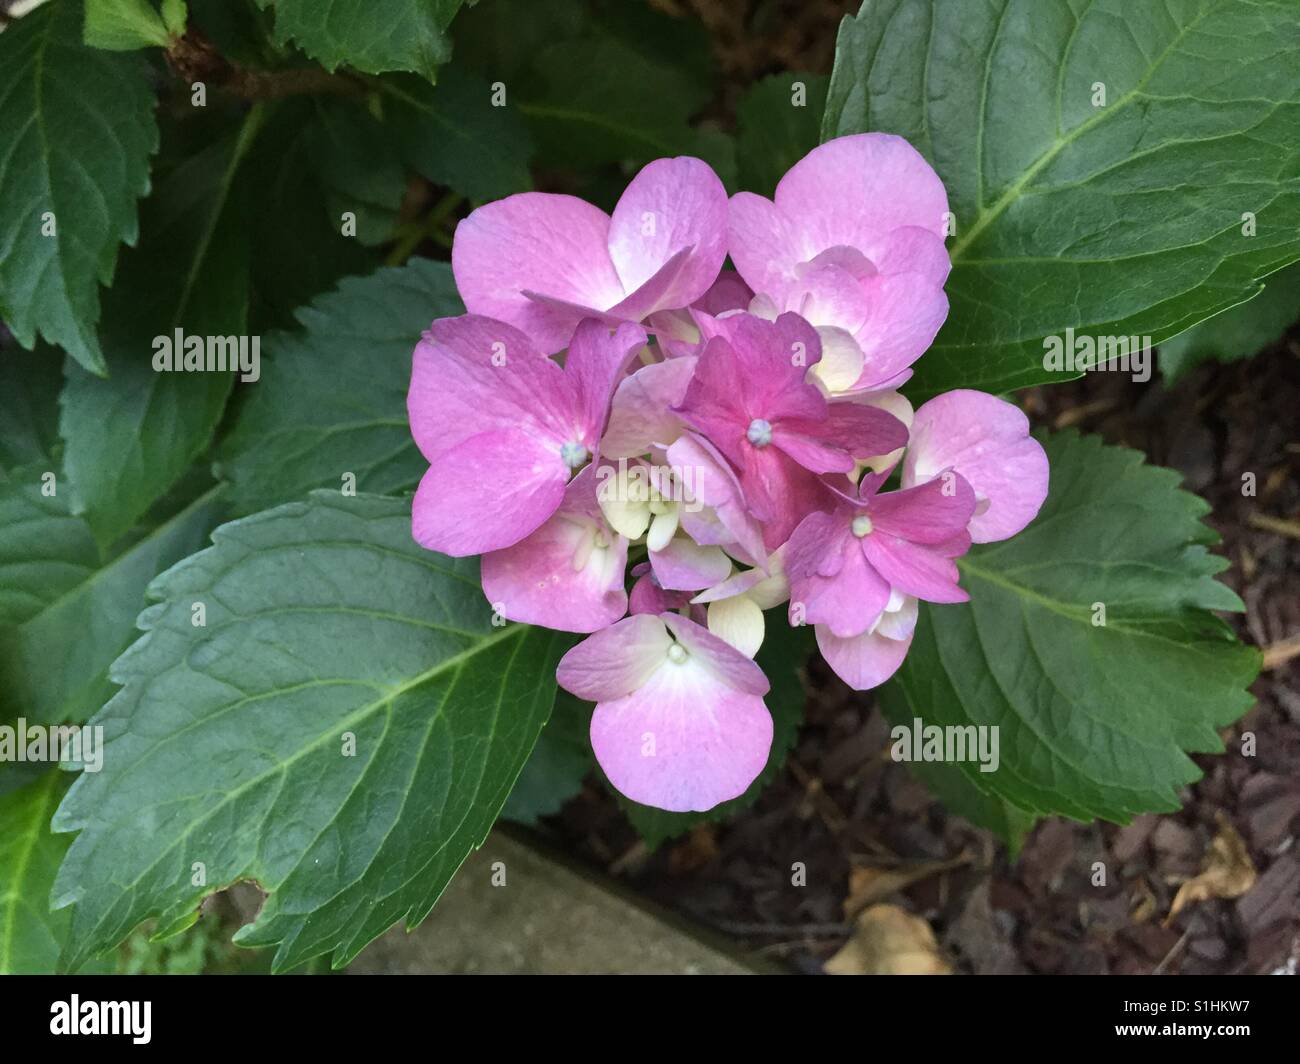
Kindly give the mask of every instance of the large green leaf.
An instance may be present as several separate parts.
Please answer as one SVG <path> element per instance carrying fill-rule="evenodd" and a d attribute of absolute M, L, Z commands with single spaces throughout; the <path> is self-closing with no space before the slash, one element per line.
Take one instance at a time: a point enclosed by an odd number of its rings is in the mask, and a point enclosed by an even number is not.
<path fill-rule="evenodd" d="M 765 701 L 774 721 L 773 741 L 767 765 L 744 794 L 702 813 L 676 813 L 642 805 L 620 796 L 619 800 L 633 825 L 650 847 L 656 847 L 702 823 L 725 818 L 751 805 L 782 769 L 804 719 L 807 697 L 802 672 L 815 646 L 812 626 L 791 627 L 787 624 L 784 608 L 769 613 L 764 642 L 756 659 L 772 684 Z"/>
<path fill-rule="evenodd" d="M 85 0 L 86 8 L 84 39 L 86 44 L 99 49 L 125 51 L 152 46 L 166 47 L 168 40 L 168 31 L 158 10 L 147 0 Z"/>
<path fill-rule="evenodd" d="M 417 72 L 432 80 L 439 65 L 450 59 L 451 47 L 446 30 L 465 0 L 256 0 L 260 8 L 274 10 L 274 35 L 280 44 L 293 40 L 301 49 L 331 71 L 343 64 L 371 73 L 398 70 Z"/>
<path fill-rule="evenodd" d="M 405 406 L 414 346 L 434 318 L 463 313 L 449 265 L 417 259 L 402 267 L 383 268 L 368 277 L 349 278 L 297 314 L 303 331 L 270 336 L 263 376 L 221 449 L 220 473 L 233 481 L 235 505 L 246 512 L 296 498 L 313 487 L 344 487 L 344 474 L 355 474 L 357 490 L 387 494 L 415 487 L 427 467 L 411 437 Z"/>
<path fill-rule="evenodd" d="M 183 357 L 173 341 L 178 328 L 187 337 L 231 339 L 251 352 L 252 338 L 247 337 L 249 245 L 243 197 L 235 195 L 237 172 L 259 127 L 260 111 L 252 110 L 237 133 L 213 145 L 175 170 L 148 204 L 142 246 L 125 258 L 120 279 L 108 297 L 102 334 L 112 376 L 103 381 L 69 362 L 59 429 L 66 444 L 64 463 L 88 522 L 102 543 L 112 543 L 176 482 L 209 443 L 235 379 L 236 371 L 159 371 L 154 367 L 155 337 L 171 342 L 176 363 Z"/>
<path fill-rule="evenodd" d="M 415 925 L 427 913 L 467 853 L 483 841 L 527 758 L 555 699 L 554 669 L 566 638 L 526 626 L 495 627 L 472 559 L 453 560 L 422 550 L 411 539 L 408 501 L 317 491 L 307 502 L 293 503 L 221 527 L 212 547 L 164 573 L 151 588 L 160 601 L 139 619 L 146 634 L 114 665 L 113 678 L 125 686 L 92 722 L 105 728 L 104 768 L 79 777 L 54 818 L 56 831 L 80 831 L 55 882 L 55 905 L 76 904 L 66 965 L 114 944 L 145 918 L 158 917 L 163 934 L 192 924 L 201 898 L 236 880 L 253 879 L 269 896 L 255 923 L 240 931 L 237 941 L 250 947 L 280 943 L 274 966 L 281 970 L 330 950 L 341 965 L 398 919 Z M 195 604 L 205 607 L 204 626 L 195 626 Z M 194 885 L 197 862 L 205 873 L 205 885 Z"/>
<path fill-rule="evenodd" d="M 1288 327 L 1300 319 L 1300 265 L 1294 265 L 1266 279 L 1263 290 L 1254 298 L 1223 312 L 1162 344 L 1159 351 L 1160 370 L 1169 382 L 1174 382 L 1206 360 L 1235 361 L 1251 357 L 1282 336 Z"/>
<path fill-rule="evenodd" d="M 36 350 L 29 352 L 14 345 L 7 348 L 0 346 L 0 394 L 4 415 L 0 420 L 0 471 L 32 463 L 44 463 L 46 468 L 53 468 L 52 457 L 57 446 L 58 398 L 63 382 L 59 357 L 38 343 Z"/>
<path fill-rule="evenodd" d="M 55 769 L 49 769 L 30 783 L 0 795 L 0 974 L 49 974 L 54 972 L 69 922 L 68 913 L 50 913 L 48 901 L 55 875 L 68 846 L 68 840 L 51 834 L 48 823 L 66 787 L 67 777 Z"/>
<path fill-rule="evenodd" d="M 0 719 L 20 716 L 37 723 L 83 722 L 110 698 L 114 689 L 108 679 L 108 668 L 133 639 L 135 618 L 145 603 L 145 590 L 155 575 L 202 547 L 218 519 L 220 487 L 205 493 L 113 556 L 100 561 L 97 551 L 86 551 L 92 538 L 77 518 L 45 519 L 30 528 L 39 535 L 45 529 L 64 528 L 64 534 L 44 540 L 49 545 L 39 562 L 28 555 L 22 564 L 27 575 L 58 594 L 9 617 L 10 626 L 0 627 Z M 10 554 L 10 529 L 0 529 L 0 566 Z M 6 512 L 7 484 L 0 484 L 0 515 Z M 21 488 L 31 502 L 31 485 Z M 62 553 L 56 556 L 53 549 L 62 543 Z M 52 655 L 57 655 L 57 666 L 52 668 Z"/>
<path fill-rule="evenodd" d="M 823 130 L 824 138 L 875 130 L 904 135 L 930 160 L 946 184 L 956 221 L 948 322 L 918 368 L 911 388 L 919 397 L 957 386 L 998 391 L 1064 377 L 1044 370 L 1044 339 L 1073 330 L 1095 336 L 1148 336 L 1155 344 L 1256 293 L 1262 278 L 1300 257 L 1300 67 L 1290 54 L 1300 34 L 1300 6 L 1290 0 L 1172 0 L 1154 5 L 1114 0 L 874 0 L 842 24 Z M 1254 236 L 1242 219 L 1248 212 L 1256 219 Z"/>
<path fill-rule="evenodd" d="M 1009 541 L 976 547 L 959 562 L 969 604 L 926 607 L 887 704 L 895 724 L 920 717 L 925 724 L 998 726 L 1001 764 L 987 774 L 972 760 L 959 765 L 978 789 L 1032 813 L 1125 821 L 1136 813 L 1178 809 L 1178 790 L 1201 775 L 1186 753 L 1222 751 L 1217 732 L 1253 704 L 1246 688 L 1261 666 L 1259 652 L 1238 643 L 1230 628 L 1210 611 L 1242 609 L 1236 594 L 1212 578 L 1229 564 L 1206 549 L 1217 537 L 1201 520 L 1209 506 L 1178 488 L 1178 473 L 1144 464 L 1140 453 L 1067 432 L 1046 440 L 1053 482 L 1044 507 L 1033 524 Z"/>
<path fill-rule="evenodd" d="M 477 76 L 452 66 L 442 73 L 435 87 L 411 77 L 396 77 L 383 81 L 385 116 L 405 158 L 412 167 L 435 184 L 444 185 L 480 203 L 532 188 L 528 164 L 533 145 L 525 122 L 511 105 L 494 106 L 492 86 Z"/>
<path fill-rule="evenodd" d="M 107 369 L 94 329 L 100 313 L 98 285 L 111 283 L 119 243 L 135 244 L 137 234 L 136 202 L 149 188 L 149 158 L 159 142 L 147 64 L 139 56 L 95 50 L 82 43 L 82 4 L 77 0 L 53 0 L 13 23 L 0 37 L 0 315 L 24 346 L 31 348 L 38 333 L 69 352 L 84 368 L 103 375 Z"/>

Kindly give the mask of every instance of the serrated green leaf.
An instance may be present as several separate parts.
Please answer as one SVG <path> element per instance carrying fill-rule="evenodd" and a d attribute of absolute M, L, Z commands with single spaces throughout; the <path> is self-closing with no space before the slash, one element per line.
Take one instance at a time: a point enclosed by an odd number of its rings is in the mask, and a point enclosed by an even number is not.
<path fill-rule="evenodd" d="M 764 700 L 773 718 L 774 729 L 772 746 L 767 765 L 743 795 L 701 813 L 675 813 L 642 805 L 617 795 L 630 821 L 649 846 L 654 848 L 702 823 L 723 819 L 751 805 L 781 770 L 803 722 L 807 699 L 802 670 L 816 646 L 812 626 L 791 627 L 787 624 L 784 608 L 769 612 L 764 642 L 756 659 L 771 683 L 771 689 Z"/>
<path fill-rule="evenodd" d="M 357 490 L 390 494 L 415 487 L 427 467 L 411 437 L 405 406 L 414 348 L 432 319 L 464 312 L 448 264 L 416 259 L 401 267 L 384 267 L 367 277 L 345 279 L 337 288 L 298 312 L 301 331 L 268 337 L 264 374 L 220 450 L 219 473 L 233 482 L 233 501 L 241 511 L 255 510 L 301 496 L 307 490 L 319 487 L 343 488 L 345 473 L 355 474 Z"/>
<path fill-rule="evenodd" d="M 408 501 L 317 491 L 307 502 L 293 503 L 221 527 L 212 546 L 159 577 L 151 591 L 159 601 L 139 619 L 145 634 L 114 666 L 113 678 L 125 686 L 91 723 L 104 727 L 103 769 L 79 778 L 55 815 L 55 830 L 79 831 L 55 883 L 54 904 L 75 904 L 65 966 L 119 941 L 144 919 L 156 916 L 164 933 L 190 923 L 203 896 L 238 879 L 252 879 L 270 894 L 256 921 L 236 936 L 240 945 L 278 945 L 277 971 L 330 951 L 339 966 L 399 919 L 413 925 L 425 916 L 467 853 L 482 843 L 528 756 L 554 701 L 554 671 L 565 637 L 525 626 L 496 627 L 478 584 L 475 559 L 452 560 L 420 549 L 411 539 Z M 195 862 L 202 864 L 206 886 L 194 886 Z M 195 602 L 205 605 L 204 626 L 195 626 Z"/>
<path fill-rule="evenodd" d="M 1262 292 L 1248 301 L 1231 308 L 1163 343 L 1159 350 L 1159 362 L 1162 373 L 1170 383 L 1175 382 L 1196 366 L 1207 360 L 1235 361 L 1251 357 L 1282 336 L 1286 329 L 1300 318 L 1300 266 L 1292 266 L 1266 279 Z"/>
<path fill-rule="evenodd" d="M 527 126 L 512 106 L 493 106 L 493 87 L 476 75 L 452 66 L 441 72 L 436 87 L 413 78 L 397 77 L 382 82 L 386 120 L 408 165 L 430 180 L 480 203 L 532 188 L 528 163 L 533 149 Z"/>
<path fill-rule="evenodd" d="M 145 589 L 157 574 L 202 547 L 221 514 L 220 489 L 214 487 L 114 555 L 101 560 L 96 556 L 79 553 L 90 533 L 62 539 L 72 547 L 64 557 L 54 558 L 48 549 L 40 563 L 29 561 L 25 567 L 29 577 L 48 580 L 45 587 L 58 589 L 58 596 L 42 602 L 35 612 L 28 611 L 11 627 L 0 627 L 0 718 L 22 717 L 36 724 L 82 723 L 114 693 L 108 678 L 108 667 L 133 640 L 135 619 L 145 603 Z M 7 531 L 0 531 L 0 567 L 11 554 Z M 5 484 L 0 484 L 0 515 L 6 511 Z M 93 570 L 82 567 L 91 556 L 95 558 Z"/>
<path fill-rule="evenodd" d="M 239 370 L 187 371 L 155 369 L 156 338 L 169 342 L 175 367 L 185 354 L 175 343 L 176 329 L 185 337 L 233 339 L 229 351 L 252 350 L 252 338 L 247 337 L 249 250 L 244 198 L 236 194 L 236 175 L 257 131 L 261 111 L 252 110 L 239 131 L 179 166 L 148 203 L 142 246 L 124 259 L 121 277 L 107 299 L 102 336 L 112 376 L 102 381 L 69 362 L 59 428 L 66 445 L 64 464 L 87 520 L 102 544 L 112 543 L 165 493 L 208 446 Z"/>
<path fill-rule="evenodd" d="M 161 7 L 162 19 L 166 29 L 172 35 L 180 36 L 185 33 L 188 17 L 188 9 L 186 0 L 162 0 Z"/>
<path fill-rule="evenodd" d="M 1242 609 L 1238 596 L 1212 577 L 1229 563 L 1206 549 L 1217 537 L 1201 520 L 1209 506 L 1178 487 L 1178 473 L 1144 464 L 1140 454 L 1067 431 L 1045 440 L 1051 467 L 1051 491 L 1036 521 L 1009 541 L 975 547 L 959 564 L 970 603 L 923 607 L 912 648 L 893 682 L 905 698 L 908 716 L 928 724 L 998 726 L 999 766 L 988 773 L 971 761 L 959 765 L 974 787 L 1032 813 L 1126 821 L 1136 813 L 1177 809 L 1178 789 L 1201 776 L 1188 754 L 1222 751 L 1217 731 L 1239 717 L 1254 701 L 1246 689 L 1260 669 L 1260 653 L 1239 643 L 1228 626 L 1210 611 Z"/>
<path fill-rule="evenodd" d="M 437 68 L 451 57 L 451 45 L 446 31 L 465 0 L 257 0 L 259 8 L 274 10 L 274 36 L 279 45 L 291 41 L 330 71 L 344 64 L 372 74 L 398 70 L 416 72 L 433 81 Z"/>
<path fill-rule="evenodd" d="M 107 369 L 94 329 L 100 313 L 98 285 L 111 283 L 119 244 L 133 245 L 137 237 L 137 199 L 149 189 L 149 159 L 159 144 L 148 68 L 142 57 L 99 51 L 82 43 L 82 6 L 79 0 L 53 0 L 14 22 L 0 36 L 0 174 L 0 315 L 24 347 L 32 348 L 38 334 L 69 352 L 86 370 L 103 375 Z"/>
<path fill-rule="evenodd" d="M 737 105 L 738 132 L 736 149 L 740 184 L 744 189 L 771 197 L 778 182 L 785 172 L 819 143 L 822 118 L 829 82 L 827 76 L 793 73 L 771 75 L 755 83 Z"/>
<path fill-rule="evenodd" d="M 343 98 L 318 98 L 311 100 L 315 113 L 308 129 L 308 153 L 315 163 L 315 172 L 325 192 L 331 220 L 344 221 L 344 211 L 355 215 L 356 240 L 368 246 L 382 243 L 392 238 L 408 179 L 391 134 L 359 100 Z"/>
<path fill-rule="evenodd" d="M 1165 339 L 1257 292 L 1260 280 L 1300 255 L 1300 66 L 1288 60 L 1288 43 L 1300 37 L 1300 6 L 1288 0 L 1172 0 L 1158 5 L 1117 0 L 995 0 L 977 6 L 955 0 L 875 0 L 842 24 L 822 136 L 876 131 L 905 135 L 932 163 L 947 187 L 957 231 L 949 243 L 954 268 L 946 287 L 952 310 L 932 349 L 918 364 L 908 392 L 919 398 L 957 386 L 1000 391 L 1069 376 L 1044 370 L 1044 339 L 1065 332 Z M 1256 220 L 1254 235 L 1247 235 L 1246 213 Z"/>
<path fill-rule="evenodd" d="M 85 0 L 84 42 L 91 47 L 116 51 L 126 51 L 153 46 L 166 47 L 168 40 L 168 31 L 157 9 L 147 0 Z"/>

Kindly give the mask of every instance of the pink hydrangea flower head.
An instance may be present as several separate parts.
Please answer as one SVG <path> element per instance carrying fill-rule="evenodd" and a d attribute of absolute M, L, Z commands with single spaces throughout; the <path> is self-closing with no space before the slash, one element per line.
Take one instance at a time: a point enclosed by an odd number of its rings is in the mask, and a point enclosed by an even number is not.
<path fill-rule="evenodd" d="M 856 459 L 888 453 L 905 444 L 908 434 L 900 421 L 876 407 L 846 403 L 829 404 L 821 390 L 808 379 L 808 369 L 819 361 L 821 350 L 817 333 L 798 315 L 784 313 L 771 323 L 747 314 L 727 319 L 727 332 L 706 343 L 684 400 L 676 409 L 680 416 L 713 444 L 737 468 L 748 507 L 764 525 L 764 538 L 769 548 L 781 545 L 803 515 L 821 504 L 822 487 L 818 474 L 852 472 Z"/>
<path fill-rule="evenodd" d="M 945 469 L 955 469 L 974 489 L 978 503 L 969 528 L 972 541 L 980 543 L 1004 540 L 1024 529 L 1034 519 L 1046 497 L 1049 480 L 1048 460 L 1042 446 L 1029 435 L 1029 421 L 1019 407 L 984 392 L 957 390 L 938 395 L 917 409 L 903 468 L 903 486 L 910 487 L 930 481 Z"/>
<path fill-rule="evenodd" d="M 613 785 L 626 796 L 641 803 L 676 812 L 705 811 L 744 792 L 766 765 L 772 741 L 772 721 L 763 699 L 770 686 L 758 665 L 698 624 L 670 612 L 658 615 L 637 614 L 594 634 L 565 654 L 556 673 L 560 685 L 580 698 L 596 702 L 589 732 L 596 758 Z"/>
<path fill-rule="evenodd" d="M 655 312 L 686 307 L 704 295 L 716 280 L 726 255 L 727 193 L 710 167 L 699 159 L 682 157 L 652 161 L 631 181 L 611 215 L 573 196 L 534 192 L 522 193 L 479 207 L 457 226 L 451 260 L 457 285 L 468 311 L 501 319 L 528 334 L 546 352 L 564 348 L 581 318 L 595 316 L 611 321 L 641 321 Z"/>
<path fill-rule="evenodd" d="M 965 530 L 975 507 L 975 495 L 969 484 L 958 474 L 947 470 L 941 477 L 918 487 L 877 495 L 886 474 L 864 475 L 855 496 L 835 491 L 835 505 L 829 511 L 812 513 L 802 520 L 787 544 L 785 563 L 790 586 L 791 621 L 825 625 L 834 636 L 849 638 L 867 632 L 885 610 L 894 591 L 932 602 L 961 602 L 969 599 L 958 583 L 958 570 L 952 559 L 968 551 L 971 539 Z"/>
<path fill-rule="evenodd" d="M 624 324 L 613 331 L 601 321 L 585 321 L 574 334 L 564 367 L 538 351 L 525 335 L 506 323 L 474 315 L 436 320 L 416 348 L 407 405 L 412 434 L 431 467 L 421 481 L 413 503 L 413 535 L 422 546 L 453 556 L 477 555 L 514 545 L 542 525 L 560 506 L 570 477 L 594 455 L 606 424 L 613 389 L 647 336 L 639 326 Z"/>
<path fill-rule="evenodd" d="M 608 525 L 596 500 L 594 468 L 589 464 L 569 483 L 561 506 L 536 530 L 512 546 L 485 554 L 481 563 L 482 588 L 489 602 L 507 619 L 564 631 L 590 633 L 615 622 L 627 612 L 628 598 L 623 585 L 629 541 Z"/>
<path fill-rule="evenodd" d="M 942 289 L 951 266 L 944 242 L 948 202 L 942 182 L 922 156 L 901 137 L 871 133 L 838 138 L 821 145 L 795 164 L 779 182 L 773 201 L 746 191 L 734 195 L 729 204 L 729 251 L 741 277 L 777 311 L 796 311 L 817 326 L 833 328 L 852 338 L 861 351 L 863 367 L 855 388 L 894 388 L 906 378 L 907 368 L 926 350 L 946 317 L 948 305 Z"/>

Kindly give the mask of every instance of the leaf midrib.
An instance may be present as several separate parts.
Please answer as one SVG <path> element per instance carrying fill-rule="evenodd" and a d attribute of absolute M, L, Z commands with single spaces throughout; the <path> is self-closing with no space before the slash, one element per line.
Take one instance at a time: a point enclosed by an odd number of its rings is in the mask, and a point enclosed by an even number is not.
<path fill-rule="evenodd" d="M 56 789 L 54 785 L 57 781 L 57 771 L 52 769 L 45 774 L 41 785 L 43 792 L 30 829 L 25 836 L 20 857 L 14 872 L 13 884 L 21 883 L 26 875 L 39 838 L 50 813 L 50 800 Z M 23 894 L 12 887 L 6 898 L 5 933 L 3 937 L 4 954 L 0 959 L 0 973 L 12 973 L 14 928 L 16 923 L 17 904 Z"/>

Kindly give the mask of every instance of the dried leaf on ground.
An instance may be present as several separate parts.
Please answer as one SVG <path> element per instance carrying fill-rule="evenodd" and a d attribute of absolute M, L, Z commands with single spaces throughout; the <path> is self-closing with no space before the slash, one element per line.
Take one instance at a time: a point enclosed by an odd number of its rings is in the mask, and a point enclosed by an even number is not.
<path fill-rule="evenodd" d="M 1228 819 L 1221 812 L 1216 818 L 1220 828 L 1211 845 L 1199 874 L 1181 885 L 1173 901 L 1169 915 L 1164 922 L 1166 927 L 1187 905 L 1213 898 L 1237 898 L 1248 892 L 1256 882 L 1257 874 L 1244 841 Z"/>
<path fill-rule="evenodd" d="M 925 921 L 896 906 L 880 904 L 867 909 L 858 917 L 853 934 L 845 946 L 826 962 L 824 969 L 828 975 L 952 975 L 952 966 L 941 953 L 932 929 Z"/>

